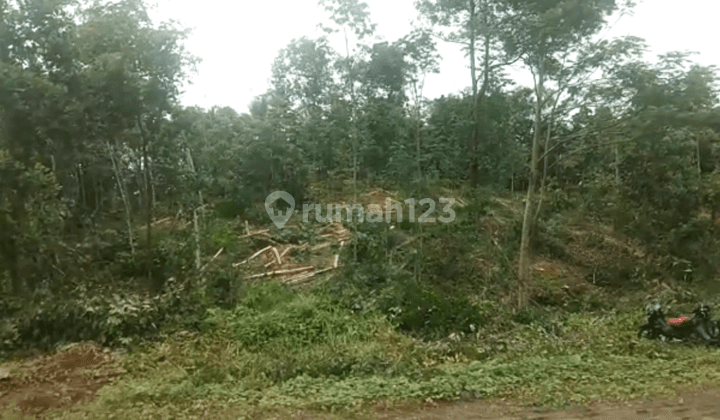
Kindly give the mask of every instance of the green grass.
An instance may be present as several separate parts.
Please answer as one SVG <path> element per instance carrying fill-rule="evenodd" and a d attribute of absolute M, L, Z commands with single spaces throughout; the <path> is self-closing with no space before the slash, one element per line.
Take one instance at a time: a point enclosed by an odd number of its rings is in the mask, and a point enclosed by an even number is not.
<path fill-rule="evenodd" d="M 342 410 L 357 412 L 379 400 L 398 403 L 410 400 L 507 397 L 522 403 L 555 406 L 605 399 L 627 399 L 666 395 L 688 386 L 720 386 L 720 350 L 636 339 L 636 330 L 643 313 L 559 314 L 553 322 L 542 320 L 516 327 L 511 333 L 488 335 L 482 332 L 459 343 L 422 344 L 398 333 L 383 318 L 355 315 L 335 306 L 322 296 L 291 293 L 267 286 L 251 291 L 242 310 L 215 311 L 208 316 L 206 333 L 194 336 L 172 337 L 155 346 L 134 352 L 123 363 L 130 372 L 120 381 L 103 389 L 97 400 L 59 415 L 55 418 L 79 418 L 86 414 L 94 418 L 203 418 L 208 412 L 219 418 L 242 418 L 238 413 L 267 413 L 281 409 Z M 470 347 L 483 356 L 471 360 L 458 349 Z"/>
<path fill-rule="evenodd" d="M 381 256 L 362 265 L 366 271 L 339 284 L 340 296 L 351 296 L 342 308 L 322 291 L 295 293 L 276 285 L 258 285 L 242 293 L 242 304 L 234 309 L 213 308 L 204 315 L 201 332 L 170 335 L 160 342 L 134 349 L 121 363 L 128 373 L 114 383 L 105 387 L 94 401 L 49 417 L 66 419 L 85 418 L 254 418 L 301 409 L 343 413 L 336 418 L 366 415 L 378 401 L 390 404 L 435 400 L 506 398 L 521 403 L 556 407 L 605 399 L 623 400 L 668 395 L 680 389 L 702 386 L 720 386 L 720 350 L 636 339 L 646 295 L 641 291 L 618 298 L 589 293 L 570 302 L 582 313 L 571 313 L 572 305 L 565 308 L 529 308 L 516 314 L 500 305 L 501 291 L 512 287 L 512 256 L 516 253 L 519 213 L 503 203 L 493 206 L 489 219 L 499 227 L 494 238 L 478 227 L 486 206 L 474 205 L 458 211 L 457 223 L 425 230 L 424 286 L 433 281 L 451 297 L 478 298 L 477 306 L 461 305 L 459 300 L 447 299 L 447 306 L 428 298 L 425 305 L 417 305 L 423 294 L 404 286 L 393 272 L 385 277 L 387 297 L 374 271 L 386 257 L 384 248 L 377 252 Z M 466 320 L 475 332 L 454 340 L 423 341 L 400 332 L 401 321 L 417 311 L 419 325 L 429 324 L 436 333 L 464 330 L 457 318 Z M 696 303 L 701 293 L 691 294 L 687 286 L 652 291 L 653 298 L 675 304 Z M 370 303 L 355 306 L 380 310 L 385 299 L 393 310 L 402 303 L 404 312 L 389 320 L 371 311 L 356 314 L 348 310 L 351 302 Z M 473 249 L 456 262 L 449 259 L 460 251 L 439 252 L 454 243 Z M 495 265 L 486 278 L 477 274 L 479 256 Z M 489 290 L 488 297 L 472 295 L 481 289 Z M 377 238 L 370 235 L 367 243 L 379 247 Z M 457 271 L 453 276 L 444 271 L 449 267 Z M 216 244 L 227 238 L 217 234 Z M 418 335 L 422 328 L 408 329 Z M 472 200 L 482 204 L 482 195 Z M 274 418 L 291 418 L 283 413 Z M 546 286 L 558 290 L 558 283 Z M 558 235 L 549 229 L 551 239 Z"/>

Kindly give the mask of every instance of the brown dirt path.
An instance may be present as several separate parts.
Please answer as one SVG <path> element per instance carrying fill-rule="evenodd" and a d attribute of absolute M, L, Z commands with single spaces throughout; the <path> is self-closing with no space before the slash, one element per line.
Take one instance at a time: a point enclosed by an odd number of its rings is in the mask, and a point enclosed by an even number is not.
<path fill-rule="evenodd" d="M 410 412 L 399 410 L 390 410 L 377 414 L 377 420 L 448 420 L 452 419 L 463 420 L 534 420 L 583 419 L 587 418 L 621 420 L 686 420 L 720 419 L 720 389 L 708 389 L 680 395 L 669 398 L 624 402 L 604 402 L 591 404 L 586 407 L 578 407 L 561 410 L 555 410 L 524 408 L 502 403 L 488 403 L 483 401 L 440 404 L 435 407 L 426 407 L 422 410 Z"/>
<path fill-rule="evenodd" d="M 8 410 L 28 415 L 37 415 L 51 409 L 61 409 L 69 407 L 81 401 L 91 399 L 101 387 L 112 380 L 119 373 L 112 370 L 109 363 L 114 356 L 107 350 L 90 345 L 77 345 L 63 351 L 26 361 L 6 363 L 0 369 L 0 418 L 9 415 Z"/>

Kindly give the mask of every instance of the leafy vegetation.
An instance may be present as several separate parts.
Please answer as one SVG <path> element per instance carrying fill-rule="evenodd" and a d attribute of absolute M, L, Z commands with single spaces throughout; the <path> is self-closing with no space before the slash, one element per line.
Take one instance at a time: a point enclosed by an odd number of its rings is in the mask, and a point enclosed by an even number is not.
<path fill-rule="evenodd" d="M 720 123 L 716 68 L 692 63 L 690 53 L 669 52 L 644 62 L 641 38 L 601 39 L 608 17 L 631 6 L 612 1 L 418 1 L 418 27 L 401 39 L 370 43 L 374 30 L 367 4 L 353 0 L 322 0 L 332 23 L 321 38 L 296 38 L 277 54 L 268 91 L 249 104 L 249 114 L 221 106 L 208 109 L 180 105 L 177 95 L 198 61 L 182 47 L 188 32 L 172 23 L 152 22 L 143 1 L 0 1 L 0 352 L 9 359 L 35 349 L 51 351 L 73 342 L 90 341 L 128 353 L 118 362 L 126 372 L 96 399 L 64 412 L 44 413 L 58 418 L 151 416 L 173 418 L 298 407 L 354 410 L 372 401 L 507 397 L 544 405 L 657 395 L 688 385 L 720 386 L 717 354 L 701 348 L 635 340 L 643 303 L 654 298 L 685 309 L 718 291 L 720 176 Z M 435 39 L 458 43 L 466 50 L 470 73 L 468 90 L 428 100 L 422 96 L 423 77 L 439 68 Z M 393 219 L 375 223 L 333 218 L 324 211 L 302 220 L 307 203 L 352 203 L 382 208 L 391 202 Z M 298 211 L 283 229 L 272 227 L 263 204 L 273 190 L 291 193 Z M 412 211 L 440 217 L 443 199 L 452 199 L 452 222 L 419 223 L 408 219 Z M 532 88 L 517 85 L 503 72 L 512 63 L 520 63 L 535 76 Z M 284 277 L 287 261 L 308 278 Z M 334 51 L 332 37 L 343 37 L 345 51 Z M 439 205 L 428 209 L 421 196 Z"/>

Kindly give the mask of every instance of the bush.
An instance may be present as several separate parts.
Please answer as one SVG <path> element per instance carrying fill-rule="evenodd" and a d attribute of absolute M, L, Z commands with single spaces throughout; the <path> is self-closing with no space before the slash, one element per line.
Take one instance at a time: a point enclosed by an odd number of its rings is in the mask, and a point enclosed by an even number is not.
<path fill-rule="evenodd" d="M 204 335 L 215 340 L 227 341 L 226 345 L 236 349 L 236 360 L 229 366 L 223 366 L 224 371 L 248 381 L 283 381 L 300 375 L 319 376 L 375 373 L 407 368 L 415 363 L 412 358 L 401 363 L 394 355 L 401 354 L 406 357 L 412 353 L 398 352 L 398 346 L 411 346 L 410 341 L 393 332 L 392 327 L 383 317 L 372 314 L 358 315 L 333 303 L 331 299 L 321 293 L 294 293 L 277 284 L 261 284 L 248 288 L 240 306 L 232 310 L 210 309 L 203 323 Z"/>
<path fill-rule="evenodd" d="M 672 273 L 674 278 L 687 281 L 692 280 L 711 280 L 715 278 L 718 270 L 717 262 L 720 257 L 720 244 L 712 221 L 696 218 L 670 231 L 666 239 L 668 251 L 671 255 L 667 269 Z"/>
<path fill-rule="evenodd" d="M 24 348 L 38 347 L 47 350 L 59 345 L 82 341 L 95 341 L 105 345 L 124 345 L 140 339 L 151 337 L 165 328 L 177 327 L 196 328 L 204 309 L 204 305 L 200 296 L 197 292 L 182 289 L 171 283 L 164 293 L 151 297 L 142 297 L 131 293 L 89 297 L 85 296 L 70 298 L 48 294 L 38 293 L 30 300 L 13 300 L 5 304 L 15 307 L 14 311 L 4 317 L 4 323 L 0 331 L 0 351 L 7 353 Z"/>
<path fill-rule="evenodd" d="M 485 309 L 471 302 L 465 297 L 445 296 L 429 285 L 419 284 L 408 273 L 394 273 L 380 270 L 375 266 L 368 269 L 348 270 L 343 277 L 336 278 L 328 287 L 329 292 L 341 305 L 360 313 L 378 313 L 387 317 L 400 329 L 418 334 L 426 338 L 444 337 L 453 332 L 470 332 L 474 326 L 483 325 L 487 318 Z"/>

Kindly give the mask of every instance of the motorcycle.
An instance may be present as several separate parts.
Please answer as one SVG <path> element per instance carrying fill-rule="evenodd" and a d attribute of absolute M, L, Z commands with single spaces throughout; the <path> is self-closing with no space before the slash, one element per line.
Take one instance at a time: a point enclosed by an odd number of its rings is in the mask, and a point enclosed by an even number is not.
<path fill-rule="evenodd" d="M 720 328 L 717 321 L 712 320 L 709 306 L 705 305 L 701 305 L 693 311 L 693 317 L 666 318 L 665 314 L 662 308 L 659 304 L 648 305 L 646 310 L 647 320 L 644 324 L 640 326 L 638 334 L 639 339 L 645 333 L 652 339 L 684 341 L 704 343 L 710 345 L 720 345 Z"/>

